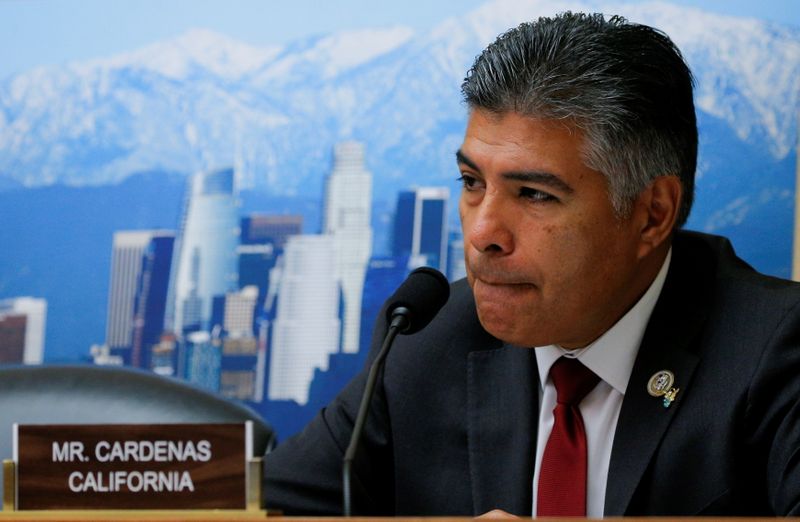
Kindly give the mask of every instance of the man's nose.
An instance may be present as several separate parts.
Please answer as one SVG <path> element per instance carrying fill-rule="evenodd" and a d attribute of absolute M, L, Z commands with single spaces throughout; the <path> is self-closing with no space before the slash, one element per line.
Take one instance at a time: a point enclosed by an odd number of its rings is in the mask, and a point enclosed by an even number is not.
<path fill-rule="evenodd" d="M 507 220 L 513 219 L 511 210 L 496 193 L 487 193 L 479 205 L 469 210 L 474 213 L 468 230 L 464 230 L 471 245 L 477 250 L 486 254 L 501 255 L 506 255 L 512 252 L 514 247 L 512 223 Z"/>

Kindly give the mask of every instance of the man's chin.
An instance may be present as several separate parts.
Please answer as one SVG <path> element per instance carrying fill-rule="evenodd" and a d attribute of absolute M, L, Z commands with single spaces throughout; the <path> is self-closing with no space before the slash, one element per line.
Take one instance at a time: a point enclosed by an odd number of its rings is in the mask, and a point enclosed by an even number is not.
<path fill-rule="evenodd" d="M 500 314 L 488 312 L 482 313 L 479 306 L 478 311 L 478 318 L 483 328 L 494 337 L 506 343 L 518 346 L 537 346 L 538 344 L 533 343 L 536 339 L 528 329 L 520 329 L 518 320 L 516 321 L 507 314 Z"/>

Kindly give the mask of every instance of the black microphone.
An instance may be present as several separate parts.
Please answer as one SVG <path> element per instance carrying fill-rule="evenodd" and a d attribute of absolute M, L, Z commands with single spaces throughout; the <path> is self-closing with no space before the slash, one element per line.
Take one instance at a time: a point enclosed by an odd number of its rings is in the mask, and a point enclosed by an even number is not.
<path fill-rule="evenodd" d="M 427 267 L 421 267 L 414 270 L 389 299 L 386 318 L 392 324 L 399 320 L 400 333 L 411 334 L 418 332 L 426 326 L 444 305 L 449 297 L 449 284 L 445 276 L 435 269 Z"/>
<path fill-rule="evenodd" d="M 351 468 L 368 413 L 378 375 L 383 367 L 385 359 L 397 333 L 410 334 L 418 332 L 427 325 L 444 305 L 449 297 L 449 284 L 446 278 L 437 270 L 427 267 L 421 267 L 414 270 L 389 299 L 386 314 L 389 327 L 380 351 L 371 365 L 367 380 L 349 444 L 343 460 L 343 513 L 345 517 L 351 517 Z"/>

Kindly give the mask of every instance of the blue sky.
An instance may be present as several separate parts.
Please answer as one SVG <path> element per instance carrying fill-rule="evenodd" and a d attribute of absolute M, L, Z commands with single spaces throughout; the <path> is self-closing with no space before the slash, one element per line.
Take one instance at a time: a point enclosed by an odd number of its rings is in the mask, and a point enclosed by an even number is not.
<path fill-rule="evenodd" d="M 482 4 L 484 0 L 409 0 L 390 2 L 371 0 L 52 0 L 0 0 L 0 80 L 38 65 L 60 64 L 69 61 L 112 55 L 180 34 L 191 27 L 206 27 L 255 45 L 280 44 L 301 36 L 355 28 L 406 25 L 423 30 L 432 27 L 450 15 L 458 14 Z M 699 7 L 718 13 L 756 17 L 785 23 L 800 28 L 800 0 L 668 0 L 674 3 Z"/>

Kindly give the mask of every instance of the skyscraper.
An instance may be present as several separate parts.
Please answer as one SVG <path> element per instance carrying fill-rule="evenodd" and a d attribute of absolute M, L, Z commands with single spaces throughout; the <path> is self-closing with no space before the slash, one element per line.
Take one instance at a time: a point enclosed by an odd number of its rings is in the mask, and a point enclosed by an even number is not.
<path fill-rule="evenodd" d="M 153 369 L 151 349 L 159 343 L 164 330 L 164 318 L 175 236 L 173 231 L 154 231 L 142 257 L 142 266 L 138 281 L 133 312 L 133 334 L 130 358 L 130 365 L 147 369 Z"/>
<path fill-rule="evenodd" d="M 255 400 L 257 378 L 260 374 L 258 351 L 258 339 L 254 334 L 255 316 L 257 300 L 259 296 L 259 288 L 251 285 L 243 288 L 239 291 L 226 294 L 224 302 L 223 321 L 222 355 L 220 366 L 220 393 L 227 397 L 245 400 Z"/>
<path fill-rule="evenodd" d="M 277 249 L 283 249 L 285 243 L 289 236 L 302 234 L 303 216 L 284 214 L 279 215 L 265 214 L 252 214 L 241 219 L 241 245 L 271 244 Z"/>
<path fill-rule="evenodd" d="M 281 253 L 288 237 L 302 233 L 303 216 L 297 215 L 252 214 L 241 218 L 241 229 L 240 244 L 237 248 L 239 289 L 253 284 L 258 287 L 258 299 L 256 305 L 256 310 L 261 312 L 269 285 L 269 274 Z"/>
<path fill-rule="evenodd" d="M 112 255 L 107 313 L 106 334 L 106 345 L 114 352 L 118 350 L 128 351 L 132 344 L 134 308 L 137 286 L 141 273 L 143 256 L 154 234 L 152 230 L 116 231 L 113 236 Z"/>
<path fill-rule="evenodd" d="M 183 354 L 185 361 L 182 365 L 185 369 L 185 380 L 197 386 L 212 392 L 218 392 L 220 387 L 221 340 L 212 337 L 207 331 L 195 331 L 187 334 L 182 342 Z"/>
<path fill-rule="evenodd" d="M 24 359 L 25 343 L 25 336 L 27 325 L 27 317 L 22 314 L 0 314 L 0 364 L 18 364 L 22 363 Z"/>
<path fill-rule="evenodd" d="M 466 269 L 464 255 L 464 239 L 461 231 L 454 231 L 449 234 L 449 263 L 447 276 L 450 281 L 454 281 L 466 277 Z"/>
<path fill-rule="evenodd" d="M 175 248 L 166 319 L 166 326 L 181 338 L 184 332 L 209 328 L 213 298 L 235 289 L 237 285 L 237 268 L 236 251 L 239 233 L 234 187 L 234 173 L 232 168 L 199 173 L 192 178 L 190 191 L 186 200 L 180 231 Z"/>
<path fill-rule="evenodd" d="M 258 287 L 250 285 L 245 287 L 239 291 L 227 293 L 225 298 L 223 328 L 227 334 L 237 337 L 254 336 L 254 316 L 258 293 Z"/>
<path fill-rule="evenodd" d="M 256 397 L 257 389 L 257 380 L 261 372 L 260 361 L 258 357 L 258 339 L 252 335 L 247 336 L 227 336 L 222 341 L 222 350 L 220 380 L 220 393 L 227 397 L 248 400 L 259 400 L 261 397 Z"/>
<path fill-rule="evenodd" d="M 265 244 L 242 244 L 237 247 L 238 267 L 238 288 L 253 286 L 257 288 L 257 296 L 256 309 L 261 311 L 269 284 L 269 272 L 275 266 L 280 250 L 276 249 L 270 242 Z"/>
<path fill-rule="evenodd" d="M 447 273 L 447 253 L 448 249 L 447 220 L 447 202 L 449 198 L 449 190 L 445 187 L 420 187 L 398 193 L 392 247 L 393 256 L 407 256 L 412 259 L 420 259 L 424 256 L 422 263 Z"/>
<path fill-rule="evenodd" d="M 177 341 L 175 336 L 170 333 L 166 333 L 160 337 L 158 343 L 151 347 L 151 358 L 150 367 L 153 372 L 160 375 L 169 376 L 173 376 L 177 375 L 178 362 L 177 360 Z"/>
<path fill-rule="evenodd" d="M 44 354 L 47 301 L 43 299 L 30 297 L 19 297 L 0 300 L 0 363 L 42 364 Z"/>
<path fill-rule="evenodd" d="M 376 257 L 371 259 L 366 273 L 361 312 L 361 327 L 362 333 L 359 354 L 364 361 L 370 346 L 372 332 L 375 326 L 378 314 L 384 302 L 400 285 L 410 272 L 409 265 L 409 258 L 404 256 L 396 257 Z"/>
<path fill-rule="evenodd" d="M 279 280 L 271 283 L 277 286 L 277 302 L 274 319 L 270 325 L 270 361 L 268 385 L 268 399 L 273 400 L 293 400 L 301 405 L 307 404 L 309 387 L 316 368 L 327 369 L 328 355 L 337 351 L 340 343 L 340 292 L 337 278 L 331 269 L 331 261 L 334 257 L 335 249 L 333 236 L 327 235 L 302 235 L 289 238 L 279 267 L 273 270 L 273 275 L 279 274 Z"/>
<path fill-rule="evenodd" d="M 341 286 L 344 300 L 344 313 L 342 351 L 346 353 L 357 353 L 359 346 L 361 303 L 366 266 L 371 254 L 372 238 L 372 231 L 370 223 L 372 191 L 372 176 L 364 167 L 364 145 L 357 142 L 345 142 L 336 145 L 334 149 L 334 165 L 330 176 L 326 178 L 323 233 L 333 236 L 334 246 L 334 269 Z"/>

